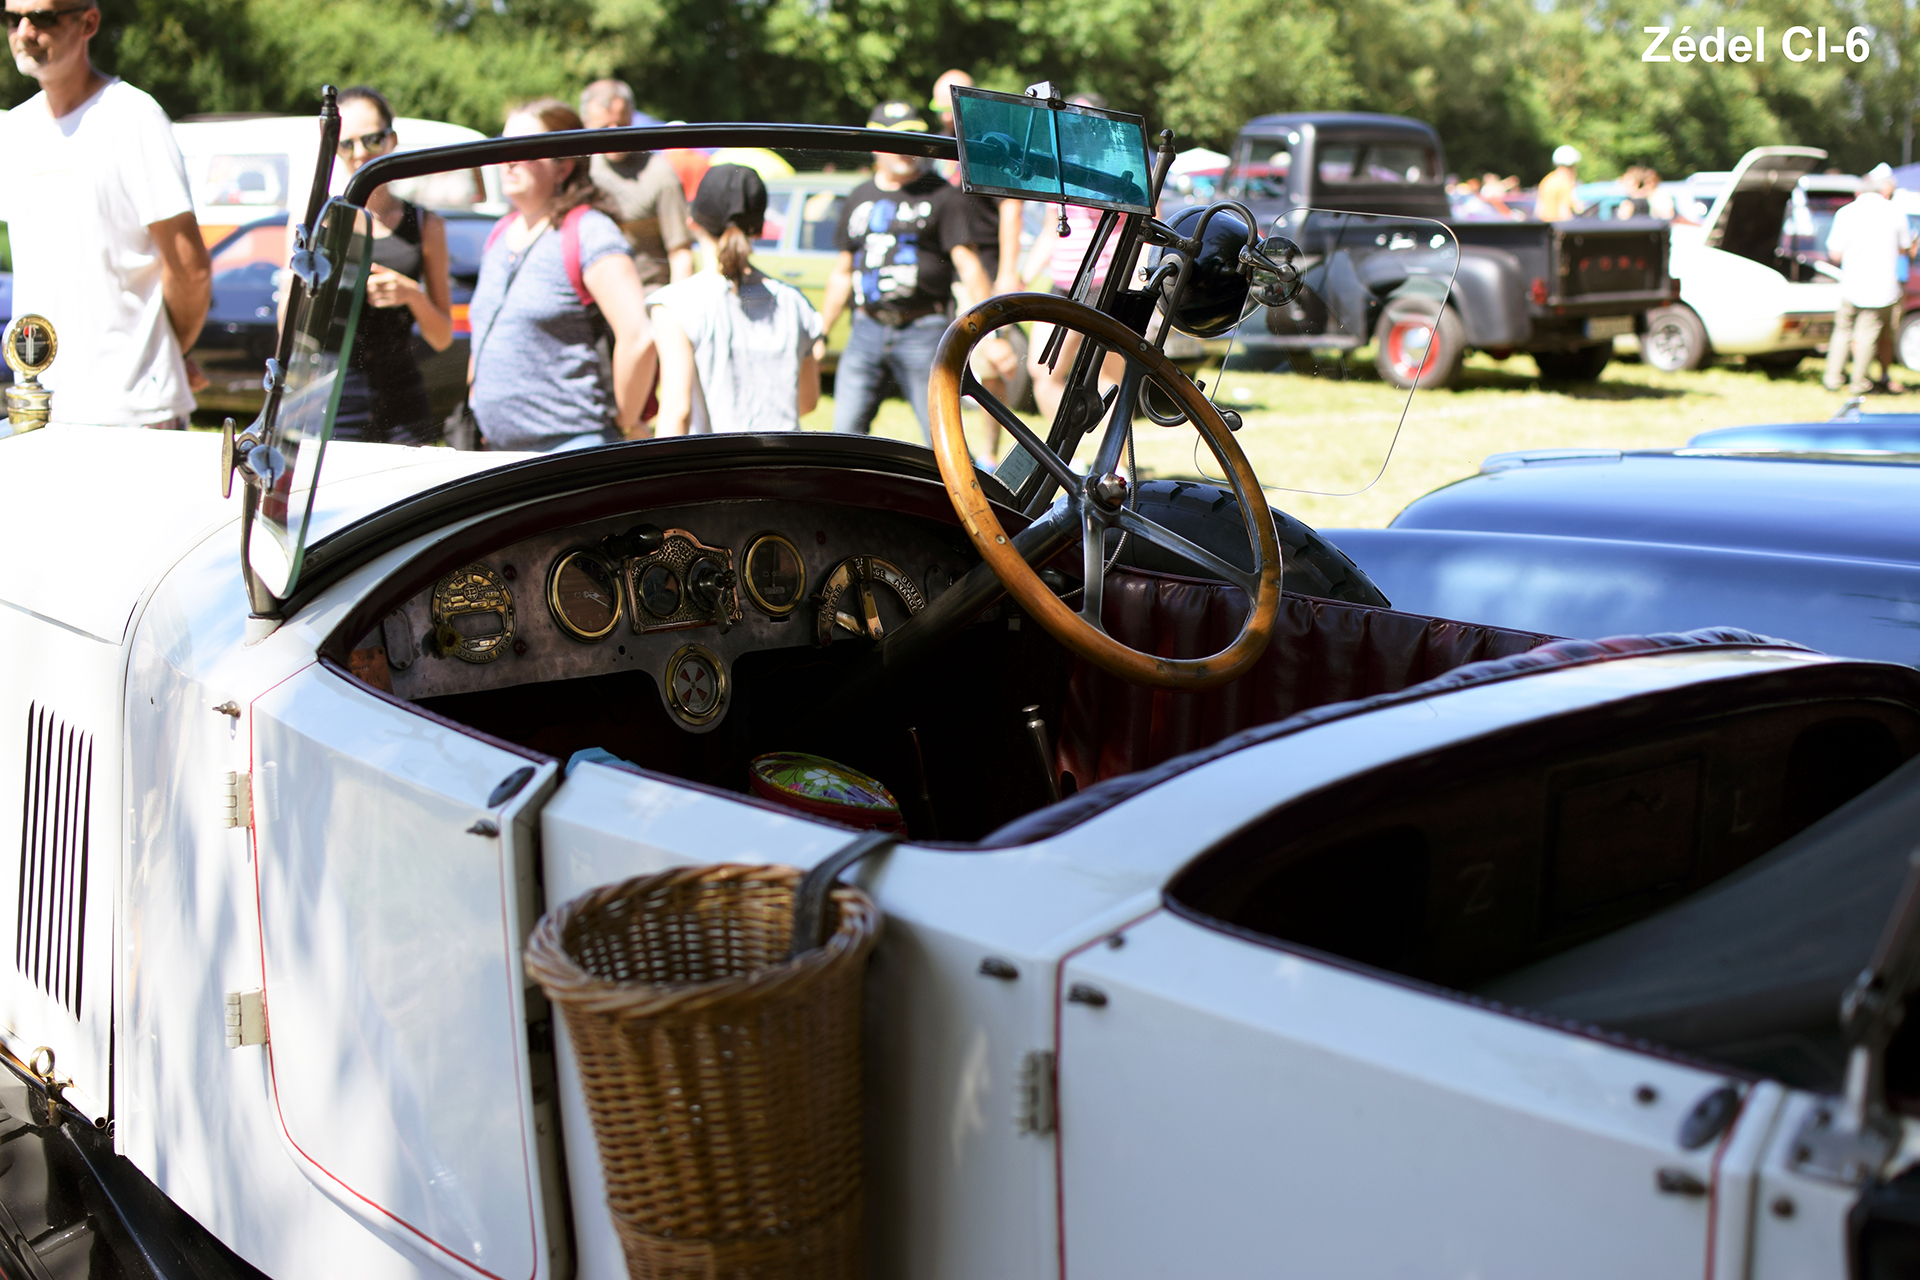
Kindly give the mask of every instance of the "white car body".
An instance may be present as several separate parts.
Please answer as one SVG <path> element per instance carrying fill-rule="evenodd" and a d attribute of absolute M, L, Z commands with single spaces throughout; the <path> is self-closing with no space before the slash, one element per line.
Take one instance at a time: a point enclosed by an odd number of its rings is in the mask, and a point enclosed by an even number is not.
<path fill-rule="evenodd" d="M 6 1045 L 19 1058 L 49 1045 L 75 1107 L 115 1122 L 114 1144 L 168 1196 L 249 1262 L 275 1277 L 622 1275 L 582 1101 L 562 1051 L 558 1118 L 573 1199 L 560 1196 L 554 1110 L 530 1084 L 520 950 L 538 888 L 555 904 L 603 883 L 675 865 L 717 861 L 812 863 L 847 841 L 845 829 L 662 778 L 586 763 L 563 781 L 550 760 L 512 800 L 489 811 L 487 792 L 528 757 L 373 693 L 315 655 L 358 599 L 440 536 L 417 538 L 351 574 L 271 632 L 247 623 L 232 501 L 217 497 L 215 438 L 58 427 L 6 441 L 0 537 L 63 554 L 10 557 L 0 594 L 10 672 L 0 724 L 51 713 L 91 759 L 90 845 L 73 1007 L 21 977 L 0 984 Z M 1674 1126 L 1727 1075 L 1213 931 L 1166 909 L 1164 887 L 1193 855 L 1286 801 L 1347 777 L 1538 717 L 1656 691 L 1831 661 L 1801 651 L 1736 650 L 1637 657 L 1423 698 L 1228 754 L 1045 840 L 973 853 L 905 845 L 862 876 L 888 915 L 871 995 L 883 1027 L 871 1048 L 877 1135 L 868 1187 L 881 1275 L 1129 1276 L 1262 1273 L 1280 1256 L 1305 1273 L 1620 1276 L 1771 1275 L 1840 1275 L 1852 1192 L 1791 1169 L 1785 1145 L 1816 1098 L 1760 1081 L 1717 1149 L 1678 1150 Z M 317 537 L 433 484 L 517 458 L 336 444 L 315 518 Z M 1058 1055 L 1059 1132 L 1020 1133 L 1021 1062 L 1036 1051 Z M 269 1043 L 223 1048 L 224 993 L 266 989 Z M 62 483 L 103 455 L 127 478 L 106 502 L 73 503 Z M 1653 1183 L 1674 1168 L 1716 1189 L 1710 1198 L 1660 1196 Z M 19 735 L 0 738 L 0 779 L 30 776 Z M 232 827 L 229 773 L 250 780 L 251 826 Z M 1100 985 L 1108 1008 L 1065 1002 L 1074 982 Z M 1017 966 L 1015 983 L 980 977 L 987 954 Z M 1790 1221 L 1763 1212 L 1781 1194 L 1803 1206 Z M 498 839 L 464 831 L 491 811 Z M 0 898 L 21 882 L 20 868 L 0 869 Z"/>
<path fill-rule="evenodd" d="M 599 886 L 678 865 L 815 864 L 859 838 L 851 829 L 746 794 L 726 752 L 831 721 L 875 757 L 904 754 L 897 717 L 932 708 L 920 799 L 956 840 L 903 839 L 855 873 L 886 915 L 866 984 L 866 1222 L 874 1275 L 1023 1280 L 1219 1275 L 1760 1278 L 1846 1275 L 1857 1206 L 1920 1158 L 1920 1123 L 1881 1109 L 1868 1075 L 1829 1089 L 1485 995 L 1484 977 L 1528 972 L 1724 882 L 1797 833 L 1795 755 L 1811 731 L 1843 783 L 1859 724 L 1920 761 L 1920 674 L 1733 632 L 1586 643 L 1410 615 L 1329 595 L 1287 597 L 1255 675 L 1205 693 L 1124 686 L 970 593 L 978 562 L 937 465 L 920 448 L 827 433 L 716 434 L 538 456 L 324 442 L 329 355 L 311 343 L 351 326 L 354 209 L 333 207 L 287 343 L 286 430 L 247 454 L 240 493 L 218 437 L 60 425 L 0 440 L 0 582 L 0 824 L 0 910 L 15 923 L 14 972 L 0 974 L 0 1048 L 210 1241 L 276 1279 L 612 1280 L 626 1271 L 566 1033 L 521 965 L 538 914 Z M 688 620 L 674 608 L 595 641 L 563 631 L 559 568 L 575 549 L 607 547 L 635 592 L 642 547 L 681 538 L 752 573 L 750 547 L 779 530 L 806 573 L 789 613 L 765 603 Z M 950 629 L 888 688 L 837 682 L 876 653 L 878 604 L 861 633 L 803 587 L 875 554 L 899 562 L 889 636 L 912 635 L 916 579 Z M 1243 609 L 1228 583 L 1119 568 L 1103 588 L 1186 626 Z M 1436 835 L 1404 876 L 1359 846 L 1380 814 L 1432 802 Z M 703 720 L 678 707 L 671 676 L 695 637 L 729 692 Z M 1291 926 L 1226 908 L 1205 875 L 1258 875 Z M 1469 958 L 1454 976 L 1370 954 L 1374 934 L 1396 946 L 1432 936 Z M 495 584 L 495 630 L 463 630 L 441 602 L 476 572 Z M 311 525 L 266 552 L 265 490 L 291 528 L 311 491 Z M 1047 687 L 1059 734 L 1034 740 L 1023 680 Z M 579 762 L 588 734 L 639 763 Z M 974 473 L 971 485 L 1016 520 L 1013 493 Z M 1300 865 L 1333 875 L 1319 890 L 1273 878 Z"/>
<path fill-rule="evenodd" d="M 1826 152 L 1800 147 L 1763 147 L 1744 155 L 1701 226 L 1673 226 L 1670 263 L 1672 274 L 1681 281 L 1681 301 L 1700 317 L 1713 351 L 1720 354 L 1760 355 L 1809 348 L 1825 341 L 1839 300 L 1839 284 L 1833 280 L 1790 281 L 1776 268 L 1725 245 L 1730 209 L 1739 193 L 1774 190 L 1785 196 Z M 1744 246 L 1753 252 L 1771 253 L 1780 229 L 1775 226 L 1760 249 Z"/>

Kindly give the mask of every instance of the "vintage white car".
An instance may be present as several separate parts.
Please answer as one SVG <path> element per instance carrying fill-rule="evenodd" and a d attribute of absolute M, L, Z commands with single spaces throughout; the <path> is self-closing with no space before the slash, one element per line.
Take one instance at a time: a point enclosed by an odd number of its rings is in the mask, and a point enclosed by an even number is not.
<path fill-rule="evenodd" d="M 1798 186 L 1828 153 L 1808 146 L 1757 147 L 1742 156 L 1702 225 L 1673 225 L 1670 270 L 1680 283 L 1680 302 L 1650 311 L 1639 343 L 1644 360 L 1667 372 L 1696 368 L 1713 355 L 1744 355 L 1749 365 L 1788 369 L 1827 344 L 1839 298 L 1838 282 L 1805 254 L 1782 252 L 1793 242 L 1811 247 L 1814 225 Z"/>
<path fill-rule="evenodd" d="M 1142 136 L 1071 196 L 1110 211 L 1124 267 L 1145 239 L 1163 251 L 1152 290 L 999 299 L 954 320 L 935 369 L 936 450 L 859 437 L 721 434 L 540 456 L 326 443 L 334 378 L 361 294 L 356 205 L 383 178 L 609 147 L 721 144 L 954 156 L 945 137 L 795 126 L 708 126 L 504 139 L 374 162 L 306 223 L 289 326 L 263 420 L 235 439 L 59 426 L 0 439 L 0 641 L 7 656 L 0 755 L 0 852 L 0 918 L 15 922 L 14 971 L 0 982 L 0 1038 L 18 1083 L 1 1092 L 0 1227 L 8 1275 L 611 1278 L 625 1271 L 567 1038 L 521 961 L 539 914 L 598 885 L 678 864 L 819 862 L 861 833 L 747 794 L 747 764 L 769 750 L 810 751 L 875 776 L 894 793 L 911 833 L 856 873 L 886 913 L 867 987 L 867 1271 L 876 1276 L 1023 1278 L 1188 1276 L 1781 1277 L 1903 1274 L 1915 1254 L 1916 1055 L 1898 1015 L 1913 966 L 1920 672 L 1728 630 L 1591 642 L 1393 612 L 1350 561 L 1267 503 L 1221 412 L 1141 334 L 1233 282 L 1279 306 L 1293 286 L 1284 249 L 1222 211 L 1189 239 L 1150 221 Z M 965 370 L 983 332 L 1026 317 L 1086 333 L 1075 386 L 1047 441 L 987 398 Z M 1129 484 L 1120 465 L 1135 406 L 1199 433 L 1228 486 Z M 1024 446 L 996 477 L 973 470 L 959 428 L 963 392 L 998 415 Z M 16 326 L 6 350 L 27 376 L 50 356 L 44 333 Z M 1101 400 L 1096 347 L 1125 356 L 1126 380 Z"/>

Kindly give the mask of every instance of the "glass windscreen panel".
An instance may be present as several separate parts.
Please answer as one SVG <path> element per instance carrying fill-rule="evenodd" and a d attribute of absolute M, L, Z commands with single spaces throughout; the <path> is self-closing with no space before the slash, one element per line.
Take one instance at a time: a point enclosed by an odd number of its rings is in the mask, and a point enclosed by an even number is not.
<path fill-rule="evenodd" d="M 957 87 L 953 91 L 963 187 L 972 193 L 1085 205 L 1146 213 L 1150 168 L 1143 117 L 1075 105 L 1055 106 L 1042 99 Z"/>
<path fill-rule="evenodd" d="M 1238 325 L 1226 339 L 1197 343 L 1171 336 L 1167 351 L 1215 365 L 1214 377 L 1200 373 L 1216 406 L 1240 415 L 1244 425 L 1236 435 L 1275 504 L 1313 523 L 1358 523 L 1342 511 L 1378 481 L 1401 439 L 1415 395 L 1442 376 L 1448 336 L 1439 332 L 1459 261 L 1458 242 L 1446 224 L 1424 219 L 1298 208 L 1262 228 L 1262 234 L 1297 245 L 1298 291 L 1290 300 L 1265 302 L 1257 280 Z M 1190 474 L 1216 481 L 1223 480 L 1212 457 L 1202 448 L 1190 450 Z"/>
<path fill-rule="evenodd" d="M 335 200 L 324 208 L 314 239 L 319 276 L 316 289 L 304 290 L 290 319 L 294 332 L 281 401 L 264 446 L 275 456 L 276 478 L 262 498 L 249 546 L 249 563 L 262 582 L 276 597 L 287 598 L 297 585 L 316 484 L 339 403 L 344 355 L 351 347 L 363 304 L 371 243 L 363 212 Z"/>
<path fill-rule="evenodd" d="M 1301 208 L 1261 226 L 1264 249 L 1274 260 L 1289 261 L 1277 237 L 1297 248 L 1289 259 L 1299 285 L 1289 298 L 1283 280 L 1258 272 L 1243 304 L 1227 299 L 1225 310 L 1182 311 L 1182 319 L 1206 318 L 1206 337 L 1174 328 L 1162 350 L 1239 429 L 1234 434 L 1275 506 L 1318 527 L 1384 524 L 1406 500 L 1376 485 L 1405 437 L 1416 394 L 1439 381 L 1458 333 L 1446 308 L 1459 258 L 1458 243 L 1445 223 Z M 1177 415 L 1173 395 L 1149 388 L 1132 425 L 1133 464 L 1140 479 L 1191 480 L 1226 486 L 1223 470 L 1200 433 L 1184 419 L 1164 426 L 1154 420 Z M 1042 440 L 1051 436 L 1052 416 L 977 374 Z M 1018 489 L 1037 469 L 1023 447 L 1007 447 L 995 475 Z M 1126 368 L 1121 357 L 1107 354 L 1098 379 L 1103 396 L 1114 389 Z M 1071 466 L 1085 469 L 1111 414 L 1076 449 Z M 1069 339 L 1061 358 L 1069 368 L 1081 340 Z M 1036 325 L 1031 350 L 1039 353 L 1046 331 Z M 993 354 L 983 342 L 979 369 L 990 366 Z M 1135 285 L 1157 264 L 1150 260 L 1132 278 Z M 1162 317 L 1157 311 L 1147 332 L 1158 337 Z"/>

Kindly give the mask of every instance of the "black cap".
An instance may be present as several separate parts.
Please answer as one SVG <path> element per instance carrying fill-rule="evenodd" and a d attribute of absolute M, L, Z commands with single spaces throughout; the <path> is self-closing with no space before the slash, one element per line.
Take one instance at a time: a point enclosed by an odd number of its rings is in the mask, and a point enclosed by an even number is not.
<path fill-rule="evenodd" d="M 868 120 L 868 127 L 911 132 L 928 132 L 928 124 L 924 115 L 908 101 L 890 100 L 880 104 L 871 111 Z"/>
<path fill-rule="evenodd" d="M 751 168 L 735 164 L 718 164 L 710 167 L 702 178 L 690 207 L 691 218 L 709 234 L 718 238 L 729 223 L 736 225 L 750 238 L 757 238 L 762 231 L 768 199 L 766 188 L 759 174 Z"/>

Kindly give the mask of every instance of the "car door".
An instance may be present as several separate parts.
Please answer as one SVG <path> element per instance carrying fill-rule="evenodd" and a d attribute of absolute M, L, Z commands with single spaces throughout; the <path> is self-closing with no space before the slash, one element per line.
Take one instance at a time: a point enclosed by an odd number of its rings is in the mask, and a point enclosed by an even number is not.
<path fill-rule="evenodd" d="M 1343 966 L 1315 953 L 1283 950 L 1201 925 L 1164 910 L 1068 959 L 1061 969 L 1058 1076 L 1066 1277 L 1239 1276 L 1675 1277 L 1715 1274 L 1711 1240 L 1744 1241 L 1753 1168 L 1783 1091 L 1751 1092 L 1738 1122 L 1717 1141 L 1686 1150 L 1678 1137 L 1687 1114 L 1729 1080 L 1706 1070 Z"/>
<path fill-rule="evenodd" d="M 426 717 L 325 665 L 314 664 L 254 702 L 252 760 L 262 961 L 273 1103 L 297 1164 L 317 1188 L 389 1241 L 443 1265 L 449 1257 L 502 1280 L 530 1280 L 566 1271 L 567 1249 L 548 1087 L 536 1090 L 530 1040 L 542 1039 L 531 1024 L 519 952 L 536 914 L 533 815 L 557 776 L 555 765 Z"/>

